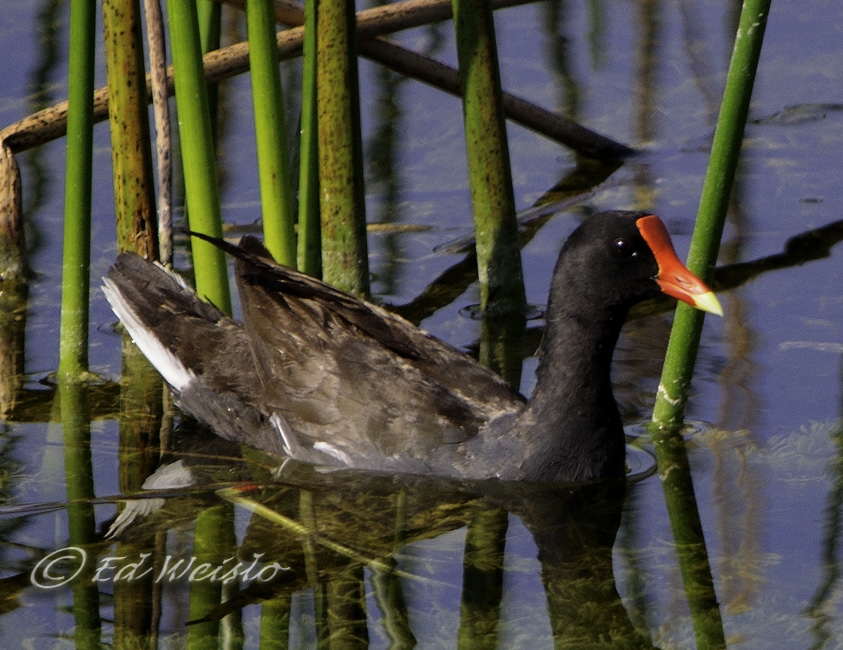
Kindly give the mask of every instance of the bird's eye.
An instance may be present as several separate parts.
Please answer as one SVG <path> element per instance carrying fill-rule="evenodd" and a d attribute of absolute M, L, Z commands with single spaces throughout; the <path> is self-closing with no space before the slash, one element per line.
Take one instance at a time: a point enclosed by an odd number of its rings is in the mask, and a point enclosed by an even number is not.
<path fill-rule="evenodd" d="M 625 239 L 620 238 L 615 241 L 613 246 L 616 256 L 623 258 L 631 257 L 636 255 L 636 253 L 634 245 Z"/>

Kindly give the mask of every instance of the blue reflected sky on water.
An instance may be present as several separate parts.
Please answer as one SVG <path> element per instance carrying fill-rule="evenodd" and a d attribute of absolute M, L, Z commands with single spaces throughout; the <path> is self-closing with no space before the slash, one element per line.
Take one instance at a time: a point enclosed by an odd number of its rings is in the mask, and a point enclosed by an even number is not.
<path fill-rule="evenodd" d="M 727 630 L 736 647 L 792 647 L 810 637 L 815 621 L 803 613 L 828 573 L 821 555 L 831 511 L 840 506 L 829 502 L 839 451 L 830 436 L 840 420 L 843 403 L 843 295 L 843 254 L 838 244 L 828 259 L 762 275 L 724 297 L 725 319 L 707 319 L 689 416 L 705 423 L 691 443 L 691 458 L 704 527 Z M 615 207 L 648 209 L 665 217 L 681 255 L 687 250 L 729 47 L 732 19 L 723 2 L 657 3 L 657 20 L 646 23 L 639 3 L 603 2 L 598 22 L 585 2 L 531 5 L 498 12 L 499 44 L 505 88 L 553 110 L 564 109 L 592 128 L 646 150 L 574 208 L 551 219 L 522 252 L 529 301 L 542 306 L 558 247 L 583 212 Z M 746 261 L 781 252 L 788 237 L 841 219 L 843 152 L 843 47 L 843 6 L 835 0 L 801 2 L 798 14 L 787 4 L 774 2 L 742 157 L 732 220 L 725 233 L 721 263 Z M 372 269 L 380 299 L 398 304 L 409 301 L 457 258 L 433 250 L 472 232 L 459 101 L 414 82 L 402 82 L 391 98 L 398 110 L 392 177 L 398 196 L 391 202 L 382 184 L 370 184 L 369 217 L 429 227 L 426 231 L 371 235 Z M 56 141 L 20 158 L 36 275 L 31 286 L 27 328 L 26 369 L 37 382 L 57 367 L 64 144 Z M 633 569 L 644 576 L 648 631 L 662 647 L 682 647 L 689 625 L 659 483 L 654 476 L 633 487 L 614 560 L 621 594 L 631 599 Z M 45 53 L 35 18 L 42 3 L 7 1 L 0 35 L 0 126 L 27 115 L 34 102 L 31 85 Z M 260 213 L 247 80 L 237 79 L 226 86 L 227 129 L 221 143 L 227 163 L 223 183 L 224 216 L 233 224 L 252 224 Z M 60 425 L 11 423 L 11 454 L 21 467 L 13 493 L 15 503 L 61 502 L 65 498 Z M 575 158 L 565 149 L 517 126 L 508 127 L 517 205 L 525 210 L 574 166 Z M 93 285 L 115 257 L 107 126 L 96 126 Z M 99 291 L 94 291 L 91 318 L 91 368 L 115 379 L 120 375 L 120 343 L 109 327 L 114 319 Z M 425 321 L 423 327 L 459 346 L 473 343 L 480 325 L 460 312 L 478 299 L 472 290 Z M 93 423 L 96 494 L 117 494 L 115 421 Z M 67 538 L 64 513 L 29 518 L 15 540 L 51 549 Z M 2 645 L 12 647 L 35 613 L 58 604 L 27 591 L 28 605 L 0 617 Z M 57 58 L 46 74 L 47 103 L 64 98 L 67 6 L 57 11 Z M 365 139 L 380 123 L 376 67 L 362 63 Z M 434 37 L 428 29 L 400 35 L 401 42 L 423 50 L 442 38 L 436 57 L 453 61 L 452 31 L 443 25 Z M 657 30 L 656 58 L 647 84 L 642 83 L 641 43 L 645 29 Z M 530 563 L 529 539 L 513 524 L 513 555 Z M 656 386 L 650 374 L 635 385 L 642 392 L 620 397 L 647 403 Z M 827 606 L 832 631 L 841 629 L 836 582 Z M 623 342 L 625 359 L 646 334 L 638 330 Z M 40 167 L 46 181 L 37 197 L 31 181 Z M 527 361 L 523 386 L 531 389 L 533 361 Z M 103 505 L 96 514 L 107 519 L 114 509 Z M 659 359 L 648 347 L 647 360 Z"/>

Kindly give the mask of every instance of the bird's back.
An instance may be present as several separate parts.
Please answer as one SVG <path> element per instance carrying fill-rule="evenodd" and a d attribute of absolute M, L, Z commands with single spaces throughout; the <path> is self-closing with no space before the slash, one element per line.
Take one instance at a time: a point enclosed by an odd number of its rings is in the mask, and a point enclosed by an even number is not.
<path fill-rule="evenodd" d="M 258 240 L 246 236 L 239 247 L 225 246 L 237 259 L 235 272 L 245 324 L 238 323 L 203 301 L 169 272 L 136 256 L 121 254 L 106 280 L 106 292 L 113 307 L 141 349 L 174 389 L 184 410 L 215 429 L 219 435 L 274 453 L 285 453 L 305 461 L 389 471 L 428 473 L 438 450 L 471 439 L 492 417 L 521 410 L 525 399 L 491 371 L 460 352 L 377 305 L 357 299 L 301 273 L 275 263 Z"/>

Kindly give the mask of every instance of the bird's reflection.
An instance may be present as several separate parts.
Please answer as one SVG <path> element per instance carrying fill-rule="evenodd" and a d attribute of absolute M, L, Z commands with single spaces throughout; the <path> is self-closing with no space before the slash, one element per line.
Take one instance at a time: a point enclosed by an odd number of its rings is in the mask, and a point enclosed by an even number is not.
<path fill-rule="evenodd" d="M 433 477 L 385 475 L 352 471 L 329 471 L 250 452 L 213 436 L 200 438 L 191 430 L 184 449 L 172 451 L 145 485 L 161 498 L 130 500 L 111 526 L 110 535 L 125 544 L 148 550 L 159 533 L 190 526 L 203 512 L 226 501 L 250 514 L 234 551 L 244 567 L 255 559 L 284 566 L 269 579 L 248 582 L 189 623 L 217 621 L 254 603 L 289 602 L 292 594 L 306 590 L 313 594 L 317 638 L 340 639 L 345 646 L 368 647 L 372 625 L 383 626 L 376 634 L 389 637 L 391 647 L 412 647 L 424 641 L 404 593 L 415 582 L 433 581 L 461 590 L 457 647 L 498 647 L 503 633 L 502 602 L 508 607 L 525 595 L 507 587 L 505 553 L 508 526 L 517 518 L 533 539 L 547 605 L 547 619 L 556 647 L 653 648 L 645 633 L 632 624 L 617 591 L 612 568 L 612 549 L 620 521 L 625 483 L 616 481 L 583 485 L 512 483 L 497 481 L 460 481 Z M 463 553 L 453 561 L 462 564 L 462 580 L 451 567 L 441 574 L 419 575 L 420 553 L 415 544 L 466 528 Z M 412 606 L 434 611 L 442 604 L 413 599 Z M 367 591 L 373 594 L 379 614 L 367 613 Z M 235 527 L 233 520 L 218 525 Z"/>

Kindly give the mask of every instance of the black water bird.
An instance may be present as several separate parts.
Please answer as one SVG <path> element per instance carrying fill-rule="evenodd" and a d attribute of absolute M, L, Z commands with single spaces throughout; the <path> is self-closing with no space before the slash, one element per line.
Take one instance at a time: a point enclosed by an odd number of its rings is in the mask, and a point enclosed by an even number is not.
<path fill-rule="evenodd" d="M 431 474 L 461 478 L 525 481 L 583 481 L 624 475 L 625 438 L 609 379 L 613 352 L 628 311 L 634 304 L 664 293 L 711 313 L 723 313 L 713 293 L 679 261 L 661 219 L 644 213 L 613 211 L 591 216 L 573 232 L 561 250 L 553 275 L 535 389 L 528 400 L 476 361 L 379 306 L 358 299 L 275 262 L 256 238 L 245 236 L 238 245 L 216 242 L 236 257 L 235 275 L 242 306 L 242 325 L 202 300 L 177 276 L 133 254 L 121 254 L 103 282 L 106 297 L 137 345 L 163 376 L 183 410 L 214 429 L 221 437 L 310 463 L 395 473 Z"/>

